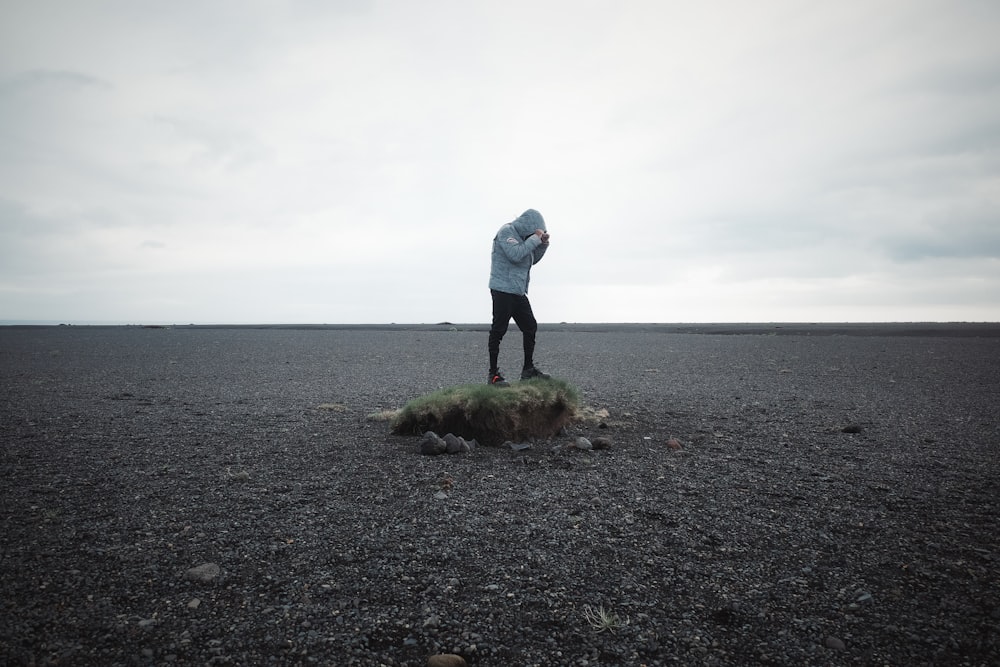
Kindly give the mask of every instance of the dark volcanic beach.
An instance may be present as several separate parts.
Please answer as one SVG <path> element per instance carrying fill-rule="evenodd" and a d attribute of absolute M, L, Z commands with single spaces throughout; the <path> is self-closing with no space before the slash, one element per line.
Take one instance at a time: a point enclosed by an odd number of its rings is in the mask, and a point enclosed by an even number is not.
<path fill-rule="evenodd" d="M 827 325 L 543 325 L 535 358 L 543 369 L 579 387 L 585 405 L 608 416 L 574 423 L 560 436 L 521 450 L 482 447 L 463 455 L 421 456 L 414 437 L 395 436 L 377 415 L 443 386 L 486 381 L 484 325 L 206 327 L 0 327 L 0 594 L 0 663 L 15 665 L 426 665 L 431 654 L 456 653 L 471 665 L 969 665 L 1000 665 L 1000 326 L 993 324 Z M 500 358 L 510 377 L 519 369 L 520 336 L 512 325 Z M 565 447 L 577 437 L 609 437 L 612 447 L 596 452 Z"/>

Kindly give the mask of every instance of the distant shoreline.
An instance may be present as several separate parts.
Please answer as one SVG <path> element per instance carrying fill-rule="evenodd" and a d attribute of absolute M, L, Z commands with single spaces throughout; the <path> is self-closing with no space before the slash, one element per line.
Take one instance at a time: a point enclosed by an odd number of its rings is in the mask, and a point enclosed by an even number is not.
<path fill-rule="evenodd" d="M 588 333 L 641 333 L 736 335 L 864 336 L 957 337 L 1000 337 L 1000 322 L 929 322 L 919 323 L 888 322 L 884 323 L 540 323 L 539 330 L 544 333 L 561 332 Z M 342 331 L 488 331 L 489 323 L 461 323 L 441 322 L 437 323 L 339 324 L 73 324 L 18 322 L 0 322 L 0 329 L 70 329 L 75 328 L 102 329 L 251 330 L 319 330 Z"/>

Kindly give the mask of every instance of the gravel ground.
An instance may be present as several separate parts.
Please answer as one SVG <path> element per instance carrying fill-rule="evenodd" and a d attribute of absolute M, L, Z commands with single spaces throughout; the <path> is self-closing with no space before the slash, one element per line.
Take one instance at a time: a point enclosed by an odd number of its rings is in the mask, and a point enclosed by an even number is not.
<path fill-rule="evenodd" d="M 564 436 L 523 451 L 482 447 L 469 456 L 420 456 L 414 438 L 397 437 L 368 416 L 443 386 L 485 380 L 485 332 L 447 329 L 270 329 L 49 327 L 0 329 L 0 605 L 0 664 L 127 665 L 424 665 L 432 653 L 457 652 L 472 665 L 1000 665 L 1000 456 L 1000 337 L 993 335 L 907 335 L 893 329 L 838 335 L 811 332 L 675 333 L 612 327 L 595 332 L 553 327 L 539 335 L 539 366 L 579 386 L 588 406 L 609 411 L 604 426 L 578 423 Z M 611 449 L 586 453 L 560 446 L 580 435 L 612 437 Z M 519 337 L 514 330 L 501 359 L 514 374 Z"/>

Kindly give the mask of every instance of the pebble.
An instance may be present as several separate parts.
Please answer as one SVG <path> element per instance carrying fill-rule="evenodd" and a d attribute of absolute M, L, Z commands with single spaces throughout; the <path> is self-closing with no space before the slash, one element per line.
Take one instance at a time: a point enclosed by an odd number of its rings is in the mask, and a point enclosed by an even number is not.
<path fill-rule="evenodd" d="M 601 450 L 610 448 L 612 444 L 612 439 L 608 437 L 604 436 L 600 436 L 592 439 L 593 449 L 597 450 Z"/>
<path fill-rule="evenodd" d="M 575 439 L 574 444 L 575 448 L 586 451 L 592 450 L 594 447 L 590 440 L 585 437 L 581 436 Z"/>
<path fill-rule="evenodd" d="M 195 598 L 190 601 L 186 605 L 188 609 L 196 609 L 200 606 L 201 602 L 199 598 Z"/>
<path fill-rule="evenodd" d="M 682 446 L 680 442 L 676 438 L 671 438 L 667 440 L 666 445 L 669 448 L 673 450 L 681 450 Z"/>
<path fill-rule="evenodd" d="M 212 581 L 218 577 L 221 571 L 220 567 L 214 563 L 206 563 L 187 570 L 184 576 L 187 580 L 203 583 L 207 583 Z"/>
<path fill-rule="evenodd" d="M 846 648 L 844 641 L 837 637 L 833 636 L 828 636 L 825 640 L 825 646 L 831 649 L 840 651 L 841 650 L 845 650 Z"/>
<path fill-rule="evenodd" d="M 428 657 L 427 667 L 466 667 L 467 663 L 465 659 L 458 655 L 454 654 L 439 654 Z"/>

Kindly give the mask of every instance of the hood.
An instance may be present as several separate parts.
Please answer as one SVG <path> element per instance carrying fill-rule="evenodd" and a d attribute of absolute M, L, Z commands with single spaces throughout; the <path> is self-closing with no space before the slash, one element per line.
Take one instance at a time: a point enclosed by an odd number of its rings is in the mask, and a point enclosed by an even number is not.
<path fill-rule="evenodd" d="M 526 237 L 532 234 L 538 229 L 546 230 L 544 220 L 541 214 L 537 211 L 533 209 L 528 209 L 511 223 L 517 231 L 522 237 Z"/>

